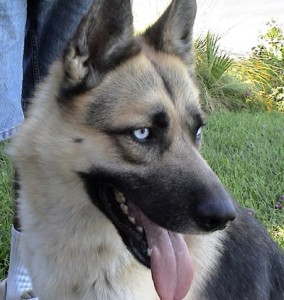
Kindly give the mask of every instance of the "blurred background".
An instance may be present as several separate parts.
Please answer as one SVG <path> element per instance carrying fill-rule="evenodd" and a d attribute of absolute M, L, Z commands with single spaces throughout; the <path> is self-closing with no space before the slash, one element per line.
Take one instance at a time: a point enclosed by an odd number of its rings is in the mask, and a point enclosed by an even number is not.
<path fill-rule="evenodd" d="M 282 0 L 231 0 L 197 0 L 198 10 L 195 28 L 195 36 L 205 35 L 209 31 L 220 36 L 220 44 L 222 49 L 231 52 L 231 54 L 237 56 L 248 55 L 251 48 L 255 46 L 259 35 L 264 29 L 267 23 L 273 19 L 281 26 L 284 22 L 284 1 Z M 168 0 L 134 0 L 133 5 L 135 24 L 138 31 L 143 29 L 155 20 L 158 15 L 162 13 L 164 9 L 171 2 Z"/>

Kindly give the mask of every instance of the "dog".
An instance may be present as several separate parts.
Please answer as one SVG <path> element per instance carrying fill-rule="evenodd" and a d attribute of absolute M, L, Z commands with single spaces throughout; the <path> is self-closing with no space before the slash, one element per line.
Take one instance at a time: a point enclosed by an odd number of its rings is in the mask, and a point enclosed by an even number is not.
<path fill-rule="evenodd" d="M 173 0 L 162 16 L 142 34 L 134 35 L 130 0 L 105 0 L 92 6 L 66 48 L 61 58 L 52 65 L 49 76 L 37 88 L 28 117 L 12 143 L 10 151 L 19 173 L 20 190 L 19 209 L 24 243 L 23 255 L 33 282 L 34 293 L 42 300 L 115 300 L 178 300 L 182 299 L 199 300 L 256 300 L 284 300 L 284 255 L 261 225 L 233 200 L 220 181 L 199 153 L 202 137 L 202 128 L 205 122 L 200 103 L 194 65 L 192 33 L 196 10 L 195 0 Z"/>

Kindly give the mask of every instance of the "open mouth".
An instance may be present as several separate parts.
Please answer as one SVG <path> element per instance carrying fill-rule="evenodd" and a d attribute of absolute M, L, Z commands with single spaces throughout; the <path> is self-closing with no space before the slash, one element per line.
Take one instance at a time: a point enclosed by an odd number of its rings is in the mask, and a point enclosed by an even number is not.
<path fill-rule="evenodd" d="M 157 292 L 162 300 L 179 300 L 185 297 L 190 287 L 193 276 L 193 267 L 191 258 L 186 244 L 181 234 L 170 231 L 158 225 L 147 217 L 131 200 L 126 198 L 117 188 L 107 184 L 94 184 L 94 178 L 88 174 L 79 174 L 84 182 L 88 193 L 93 203 L 100 208 L 103 213 L 108 217 L 116 228 L 127 248 L 138 261 L 151 270 L 153 281 Z"/>
<path fill-rule="evenodd" d="M 122 193 L 112 187 L 108 186 L 109 187 L 99 188 L 99 196 L 103 212 L 105 213 L 115 226 L 123 240 L 128 249 L 136 258 L 140 262 L 146 267 L 150 268 L 150 262 L 151 250 L 148 245 L 145 230 L 141 221 L 140 215 L 140 211 L 133 205 L 129 202 L 128 203 Z"/>

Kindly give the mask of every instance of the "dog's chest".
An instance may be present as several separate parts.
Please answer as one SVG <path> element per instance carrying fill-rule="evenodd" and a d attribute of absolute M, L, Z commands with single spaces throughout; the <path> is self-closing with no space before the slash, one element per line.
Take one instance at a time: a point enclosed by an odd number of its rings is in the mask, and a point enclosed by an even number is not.
<path fill-rule="evenodd" d="M 139 264 L 131 257 L 126 260 L 121 259 L 120 262 L 113 260 L 109 256 L 108 261 L 104 259 L 94 261 L 86 256 L 73 260 L 72 267 L 70 266 L 70 262 L 67 258 L 58 260 L 56 266 L 57 272 L 57 276 L 49 279 L 43 287 L 40 278 L 34 278 L 35 289 L 38 283 L 39 288 L 35 290 L 36 294 L 40 296 L 40 300 L 58 299 L 63 300 L 102 300 L 100 299 L 109 300 L 146 300 L 160 300 L 155 290 L 150 271 Z M 48 271 L 48 267 L 43 263 L 46 267 L 40 269 Z M 68 272 L 63 270 L 71 270 Z M 43 275 L 43 277 L 48 277 Z M 37 268 L 38 271 L 38 263 Z"/>

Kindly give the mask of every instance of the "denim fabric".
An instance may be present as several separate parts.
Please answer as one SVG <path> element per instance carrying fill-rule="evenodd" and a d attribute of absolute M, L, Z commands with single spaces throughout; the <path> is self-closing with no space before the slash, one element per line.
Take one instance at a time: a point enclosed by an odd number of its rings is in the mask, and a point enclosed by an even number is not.
<path fill-rule="evenodd" d="M 47 75 L 50 64 L 56 60 L 61 54 L 65 47 L 67 42 L 73 34 L 79 23 L 82 17 L 87 11 L 93 1 L 88 0 L 0 0 L 0 96 L 0 140 L 7 139 L 14 133 L 15 129 L 23 120 L 23 113 L 21 107 L 26 110 L 31 96 L 35 86 L 43 77 Z"/>
<path fill-rule="evenodd" d="M 53 62 L 62 54 L 67 42 L 72 36 L 80 21 L 87 11 L 93 1 L 91 0 L 40 0 L 28 0 L 27 22 L 24 57 L 24 64 L 23 99 L 23 106 L 25 110 L 29 103 L 29 99 L 34 89 L 34 87 L 43 77 L 47 75 L 49 66 Z"/>
<path fill-rule="evenodd" d="M 23 121 L 23 114 L 21 106 L 22 80 L 23 74 L 22 67 L 22 63 L 26 17 L 26 1 L 22 0 L 14 0 L 10 1 L 4 0 L 0 0 L 0 141 L 8 138 L 13 135 L 17 126 Z"/>

